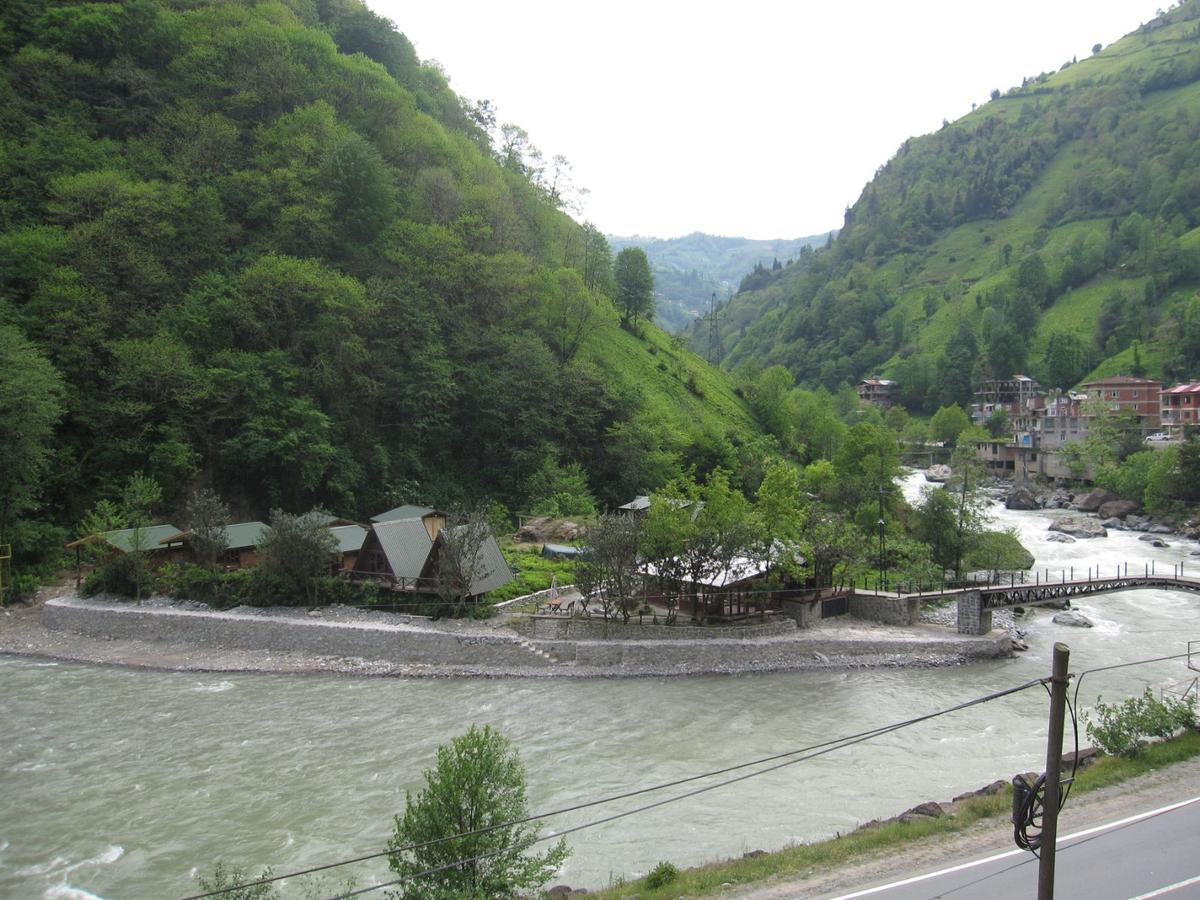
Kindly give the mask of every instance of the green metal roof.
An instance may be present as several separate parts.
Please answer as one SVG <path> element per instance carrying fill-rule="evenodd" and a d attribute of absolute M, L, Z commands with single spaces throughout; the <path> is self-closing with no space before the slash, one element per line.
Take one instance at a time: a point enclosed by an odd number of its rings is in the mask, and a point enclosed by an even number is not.
<path fill-rule="evenodd" d="M 373 527 L 394 576 L 401 578 L 416 579 L 422 575 L 432 547 L 432 541 L 423 521 L 419 518 L 409 518 L 400 520 L 377 522 Z"/>
<path fill-rule="evenodd" d="M 332 527 L 330 531 L 338 542 L 339 552 L 343 554 L 356 552 L 361 549 L 368 530 L 358 525 Z"/>
<path fill-rule="evenodd" d="M 405 504 L 371 517 L 371 522 L 386 522 L 409 519 L 417 519 L 429 513 L 434 512 L 433 508 L 409 504 Z"/>
<path fill-rule="evenodd" d="M 267 524 L 260 521 L 233 524 L 225 526 L 226 545 L 228 549 L 244 549 L 256 546 L 264 534 L 270 528 Z"/>
<path fill-rule="evenodd" d="M 473 596 L 487 593 L 511 581 L 514 577 L 506 562 L 494 537 L 489 531 L 480 549 L 476 576 L 473 580 L 468 593 Z M 457 529 L 446 529 L 452 532 Z"/>
<path fill-rule="evenodd" d="M 141 550 L 161 549 L 160 544 L 164 539 L 178 534 L 180 529 L 169 524 L 151 526 L 141 529 Z M 126 553 L 134 551 L 133 543 L 136 529 L 124 529 L 102 533 L 101 537 L 110 545 Z"/>

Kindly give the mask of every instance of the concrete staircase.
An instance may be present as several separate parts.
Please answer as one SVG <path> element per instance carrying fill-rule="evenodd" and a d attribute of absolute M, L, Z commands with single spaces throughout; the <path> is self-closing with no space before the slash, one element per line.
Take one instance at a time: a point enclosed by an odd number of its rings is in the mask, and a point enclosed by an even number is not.
<path fill-rule="evenodd" d="M 544 664 L 555 666 L 563 664 L 562 661 L 553 654 L 540 648 L 530 641 L 522 637 L 518 637 L 515 642 L 532 654 L 540 659 L 539 665 Z"/>

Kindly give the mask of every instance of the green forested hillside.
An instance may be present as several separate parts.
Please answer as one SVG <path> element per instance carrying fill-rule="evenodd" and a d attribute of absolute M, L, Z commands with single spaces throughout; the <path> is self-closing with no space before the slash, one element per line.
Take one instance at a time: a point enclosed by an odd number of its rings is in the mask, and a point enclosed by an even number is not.
<path fill-rule="evenodd" d="M 1141 372 L 1173 379 L 1200 378 L 1200 187 L 1200 1 L 1188 0 L 1108 48 L 1025 82 L 934 134 L 908 140 L 880 170 L 846 214 L 845 226 L 830 249 L 805 255 L 798 265 L 774 274 L 770 284 L 734 297 L 725 319 L 726 366 L 784 364 L 802 382 L 830 386 L 880 372 L 899 380 L 905 404 L 928 412 L 946 403 L 970 401 L 972 381 L 1026 370 L 1051 387 L 1069 387 L 1093 373 Z"/>
<path fill-rule="evenodd" d="M 135 471 L 155 478 L 164 490 L 163 514 L 171 514 L 194 486 L 213 486 L 247 517 L 320 503 L 345 515 L 365 515 L 405 501 L 447 504 L 491 498 L 518 510 L 582 468 L 599 502 L 621 502 L 694 464 L 702 471 L 729 460 L 759 458 L 772 450 L 725 378 L 652 328 L 622 329 L 612 305 L 608 244 L 561 212 L 563 201 L 520 129 L 498 129 L 487 104 L 471 106 L 452 93 L 438 70 L 422 65 L 406 38 L 356 0 L 131 0 L 119 3 L 13 1 L 0 6 L 0 426 L 0 543 L 11 538 L 20 554 L 53 545 L 98 498 L 113 497 Z"/>
<path fill-rule="evenodd" d="M 824 245 L 829 236 L 825 234 L 794 239 L 759 240 L 737 237 L 724 237 L 697 232 L 682 237 L 669 239 L 608 236 L 614 251 L 630 246 L 642 247 L 650 260 L 655 279 L 656 321 L 670 332 L 679 332 L 697 317 L 709 313 L 712 295 L 716 294 L 718 304 L 723 304 L 741 284 L 753 284 L 755 279 L 799 257 L 804 248 Z"/>

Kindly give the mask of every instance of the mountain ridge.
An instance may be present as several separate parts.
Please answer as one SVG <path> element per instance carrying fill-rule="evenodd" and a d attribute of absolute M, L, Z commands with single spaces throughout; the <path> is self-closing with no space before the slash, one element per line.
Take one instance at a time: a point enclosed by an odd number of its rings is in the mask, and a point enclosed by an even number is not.
<path fill-rule="evenodd" d="M 880 169 L 851 207 L 834 245 L 729 302 L 725 319 L 725 366 L 783 364 L 803 383 L 832 387 L 878 372 L 900 380 L 905 405 L 924 411 L 971 399 L 971 382 L 1027 369 L 1051 386 L 1068 387 L 1092 375 L 1136 368 L 1167 378 L 1188 378 L 1200 363 L 1194 289 L 1200 278 L 1200 198 L 1194 173 L 1200 157 L 1200 130 L 1193 110 L 1200 108 L 1200 4 L 1189 0 L 1088 58 L 1029 79 L 933 134 L 908 139 Z M 687 336 L 698 349 L 706 342 L 700 328 Z"/>

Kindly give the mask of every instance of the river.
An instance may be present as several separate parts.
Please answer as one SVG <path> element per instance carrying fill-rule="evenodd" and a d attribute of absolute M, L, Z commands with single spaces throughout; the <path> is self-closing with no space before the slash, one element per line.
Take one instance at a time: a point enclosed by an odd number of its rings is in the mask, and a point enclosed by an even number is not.
<path fill-rule="evenodd" d="M 1200 598 L 1159 590 L 1095 597 L 1076 606 L 1097 625 L 1090 631 L 1054 625 L 1042 610 L 1025 619 L 1031 650 L 1012 659 L 937 670 L 879 670 L 662 679 L 564 680 L 406 680 L 284 675 L 219 676 L 102 668 L 0 656 L 0 897 L 158 898 L 188 894 L 215 862 L 281 872 L 380 850 L 407 791 L 419 788 L 437 746 L 476 723 L 493 725 L 515 742 L 527 767 L 531 807 L 541 810 L 661 782 L 861 731 L 1048 674 L 1052 642 L 1063 639 L 1072 649 L 1072 670 L 1185 651 L 1187 638 L 1200 639 Z M 574 852 L 557 881 L 594 888 L 643 873 L 661 859 L 686 864 L 825 837 L 933 798 L 939 800 L 1043 764 L 1047 708 L 1045 693 L 1036 688 L 672 805 L 570 836 Z M 1169 572 L 1195 545 L 1168 536 L 1171 548 L 1155 550 L 1126 532 L 1066 545 L 1044 541 L 1050 514 L 994 508 L 996 526 L 1017 528 L 1040 567 L 1142 565 L 1153 559 Z M 1194 677 L 1180 661 L 1090 675 L 1080 696 L 1086 707 L 1100 692 L 1111 699 L 1152 686 L 1181 686 Z M 549 826 L 561 829 L 639 803 L 635 800 L 553 819 Z M 363 887 L 387 876 L 385 867 L 369 863 L 348 869 Z M 920 488 L 919 474 L 904 481 L 909 497 Z"/>

